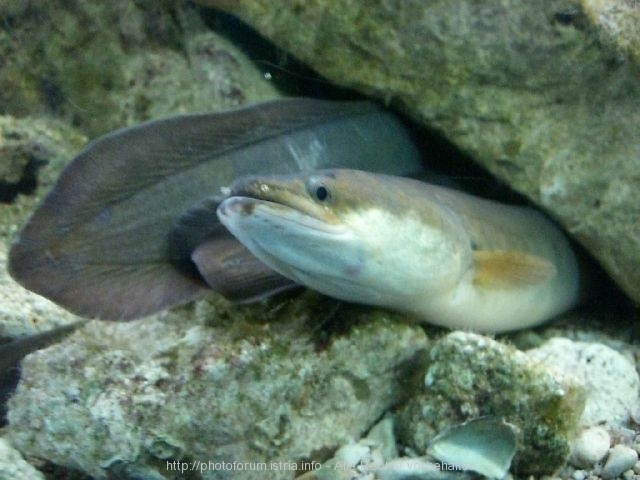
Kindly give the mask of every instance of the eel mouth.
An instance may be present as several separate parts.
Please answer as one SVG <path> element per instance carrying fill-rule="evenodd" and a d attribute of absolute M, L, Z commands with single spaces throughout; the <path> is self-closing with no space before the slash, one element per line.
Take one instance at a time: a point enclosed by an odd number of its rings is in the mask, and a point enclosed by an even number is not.
<path fill-rule="evenodd" d="M 272 224 L 274 229 L 306 230 L 317 235 L 335 235 L 345 233 L 345 229 L 341 224 L 327 220 L 326 215 L 321 215 L 313 209 L 300 209 L 298 204 L 294 205 L 260 198 L 233 195 L 222 202 L 218 208 L 218 215 L 222 218 L 241 218 L 248 219 L 253 218 L 259 221 Z"/>
<path fill-rule="evenodd" d="M 337 226 L 341 223 L 336 216 L 333 208 L 329 205 L 316 202 L 309 194 L 305 185 L 304 181 L 292 175 L 279 177 L 246 177 L 236 180 L 225 193 L 228 197 L 221 206 L 221 213 L 230 212 L 241 215 L 248 216 L 259 213 L 265 213 L 300 223 L 317 230 L 326 230 L 331 226 Z M 319 227 L 325 224 L 325 228 Z"/>

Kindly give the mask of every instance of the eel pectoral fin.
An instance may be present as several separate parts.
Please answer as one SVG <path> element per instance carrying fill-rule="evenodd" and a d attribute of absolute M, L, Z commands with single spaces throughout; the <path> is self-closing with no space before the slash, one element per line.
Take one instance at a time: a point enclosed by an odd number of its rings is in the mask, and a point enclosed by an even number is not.
<path fill-rule="evenodd" d="M 254 256 L 239 242 L 228 233 L 228 237 L 220 237 L 212 239 L 202 244 L 195 249 L 191 257 L 201 275 L 212 289 L 231 301 L 245 303 L 259 300 L 280 292 L 298 287 L 297 284 L 272 270 Z"/>
<path fill-rule="evenodd" d="M 533 286 L 544 282 L 556 275 L 557 271 L 555 266 L 548 260 L 542 257 L 520 251 L 480 250 L 473 253 L 475 271 L 474 284 L 478 287 L 490 289 L 507 289 Z"/>
<path fill-rule="evenodd" d="M 173 265 L 184 273 L 204 280 L 208 286 L 231 301 L 244 303 L 258 300 L 282 291 L 298 287 L 295 283 L 272 270 L 259 260 L 245 247 L 220 223 L 216 214 L 217 207 L 223 198 L 219 196 L 213 196 L 202 200 L 183 214 L 174 225 L 169 237 L 170 255 Z"/>

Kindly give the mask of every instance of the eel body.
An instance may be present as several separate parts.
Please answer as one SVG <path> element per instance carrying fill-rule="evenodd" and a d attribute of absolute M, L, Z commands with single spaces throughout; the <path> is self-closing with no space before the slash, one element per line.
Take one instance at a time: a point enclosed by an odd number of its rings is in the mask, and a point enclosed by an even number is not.
<path fill-rule="evenodd" d="M 289 99 L 265 103 L 223 113 L 181 116 L 155 121 L 113 132 L 93 142 L 68 165 L 53 189 L 32 216 L 10 250 L 9 271 L 19 283 L 82 316 L 109 319 L 132 319 L 199 297 L 214 289 L 235 300 L 248 300 L 293 286 L 291 279 L 280 276 L 254 257 L 219 223 L 214 210 L 221 199 L 220 188 L 242 175 L 288 173 L 335 167 L 358 168 L 401 175 L 415 174 L 421 170 L 420 156 L 404 128 L 393 115 L 367 102 L 336 102 L 306 99 Z"/>
<path fill-rule="evenodd" d="M 469 329 L 482 332 L 501 332 L 537 325 L 571 307 L 578 299 L 579 279 L 576 259 L 564 235 L 541 214 L 529 208 L 505 205 L 441 187 L 399 177 L 353 170 L 337 169 L 280 176 L 252 176 L 239 179 L 231 185 L 229 195 L 217 208 L 219 219 L 253 254 L 271 268 L 296 282 L 328 295 L 348 301 L 381 306 L 412 313 L 424 321 L 452 328 Z"/>

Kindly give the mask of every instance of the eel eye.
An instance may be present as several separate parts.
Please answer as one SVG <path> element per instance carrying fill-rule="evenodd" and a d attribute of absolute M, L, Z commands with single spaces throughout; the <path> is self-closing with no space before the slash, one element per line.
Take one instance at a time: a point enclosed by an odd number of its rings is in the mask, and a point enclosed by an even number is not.
<path fill-rule="evenodd" d="M 315 190 L 315 196 L 318 201 L 324 202 L 329 196 L 329 192 L 325 186 L 317 186 Z"/>
<path fill-rule="evenodd" d="M 307 185 L 307 190 L 311 197 L 315 200 L 321 203 L 327 203 L 332 199 L 332 195 L 330 189 L 319 178 L 315 177 L 308 180 Z"/>

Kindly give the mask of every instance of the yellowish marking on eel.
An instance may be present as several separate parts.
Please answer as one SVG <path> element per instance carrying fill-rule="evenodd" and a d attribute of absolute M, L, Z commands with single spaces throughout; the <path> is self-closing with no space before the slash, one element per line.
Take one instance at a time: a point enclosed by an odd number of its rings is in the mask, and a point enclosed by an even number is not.
<path fill-rule="evenodd" d="M 528 208 L 505 205 L 441 187 L 409 179 L 352 170 L 326 170 L 285 176 L 243 177 L 230 186 L 230 196 L 218 208 L 219 219 L 256 257 L 281 274 L 301 284 L 330 296 L 347 301 L 380 306 L 410 313 L 427 322 L 451 328 L 488 332 L 500 332 L 530 327 L 546 321 L 574 305 L 578 299 L 579 277 L 575 256 L 563 234 L 541 214 Z"/>

